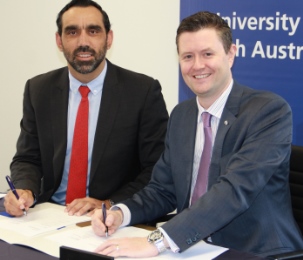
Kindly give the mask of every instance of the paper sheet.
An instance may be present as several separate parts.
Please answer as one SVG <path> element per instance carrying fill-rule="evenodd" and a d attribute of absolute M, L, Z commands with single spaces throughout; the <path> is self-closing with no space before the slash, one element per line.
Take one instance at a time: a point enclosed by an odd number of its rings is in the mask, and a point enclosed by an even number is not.
<path fill-rule="evenodd" d="M 130 227 L 125 227 L 120 229 L 108 238 L 97 237 L 90 226 L 80 227 L 74 223 L 84 222 L 91 219 L 85 216 L 80 217 L 70 216 L 63 211 L 65 207 L 49 203 L 43 203 L 28 211 L 28 215 L 18 218 L 11 218 L 0 216 L 0 239 L 12 244 L 16 244 L 25 245 L 59 258 L 60 246 L 66 246 L 88 251 L 94 251 L 94 249 L 107 239 L 113 238 L 138 236 L 139 237 L 146 237 L 151 232 L 142 228 Z M 175 254 L 168 250 L 156 257 L 147 259 L 158 259 L 164 260 L 176 259 L 189 259 L 191 260 L 212 259 L 229 249 L 211 245 L 201 241 L 184 252 Z M 127 258 L 129 260 L 140 260 L 140 258 L 133 259 Z M 120 259 L 127 259 L 125 258 L 117 258 Z"/>
<path fill-rule="evenodd" d="M 28 237 L 30 237 L 47 232 L 65 227 L 80 222 L 90 220 L 90 218 L 81 216 L 82 217 L 74 216 L 70 216 L 61 209 L 42 209 L 41 211 L 37 211 L 31 212 L 31 208 L 27 215 L 22 217 L 14 218 L 9 218 L 1 219 L 0 224 L 0 228 L 16 232 Z"/>
<path fill-rule="evenodd" d="M 64 226 L 66 227 L 71 226 L 75 226 L 75 223 L 79 223 L 90 220 L 90 217 L 84 216 L 70 216 L 64 211 L 65 207 L 63 206 L 50 203 L 43 203 L 29 209 L 27 216 L 17 217 L 8 217 L 4 214 L 0 214 L 0 239 L 12 244 L 21 243 L 24 241 L 30 241 L 33 237 L 56 231 Z"/>
<path fill-rule="evenodd" d="M 133 237 L 147 237 L 150 231 L 139 228 L 133 227 L 125 227 L 120 229 L 114 234 L 109 238 L 105 238 L 96 236 L 90 226 L 88 227 L 70 230 L 66 230 L 61 232 L 57 234 L 46 236 L 44 240 L 50 241 L 50 243 L 54 243 L 54 242 L 70 247 L 88 251 L 92 251 L 96 248 L 102 243 L 108 239 L 112 238 Z M 147 259 L 163 259 L 167 260 L 174 259 L 185 259 L 198 260 L 205 259 L 205 260 L 214 258 L 228 249 L 208 244 L 202 241 L 197 244 L 186 251 L 181 253 L 174 253 L 169 250 L 155 257 L 149 258 Z M 126 258 L 129 260 L 138 260 L 142 258 Z M 121 259 L 120 257 L 115 259 Z"/>

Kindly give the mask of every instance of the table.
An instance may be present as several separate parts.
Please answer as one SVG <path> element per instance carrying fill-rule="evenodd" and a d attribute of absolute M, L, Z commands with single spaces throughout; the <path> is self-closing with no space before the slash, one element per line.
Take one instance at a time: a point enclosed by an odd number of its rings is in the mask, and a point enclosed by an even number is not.
<path fill-rule="evenodd" d="M 0 241 L 0 259 L 3 260 L 31 260 L 35 259 L 44 260 L 58 260 L 58 258 L 43 253 L 31 248 L 15 245 L 11 245 L 1 240 Z M 230 259 L 237 260 L 244 260 L 242 259 L 249 260 L 261 260 L 262 258 L 249 254 L 240 252 L 233 250 L 228 250 L 214 259 L 216 260 L 232 260 Z M 126 257 L 125 260 L 127 259 Z"/>
<path fill-rule="evenodd" d="M 34 249 L 26 247 L 14 245 L 11 245 L 1 240 L 0 241 L 0 259 L 3 260 L 31 260 L 35 259 L 40 260 L 57 260 L 59 259 L 54 257 L 38 251 Z"/>
<path fill-rule="evenodd" d="M 48 255 L 44 253 L 28 247 L 16 245 L 9 244 L 2 240 L 0 240 L 0 260 L 30 260 L 34 259 L 45 260 L 58 260 L 58 258 Z M 230 249 L 222 254 L 215 258 L 215 260 L 244 260 L 242 259 L 249 260 L 258 260 L 265 259 L 246 253 L 245 253 Z M 0 199 L 0 212 L 4 211 L 3 200 Z"/>

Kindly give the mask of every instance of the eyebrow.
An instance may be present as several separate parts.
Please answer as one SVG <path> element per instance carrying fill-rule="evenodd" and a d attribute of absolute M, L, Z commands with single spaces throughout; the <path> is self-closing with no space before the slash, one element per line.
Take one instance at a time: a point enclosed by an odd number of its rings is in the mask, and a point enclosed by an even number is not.
<path fill-rule="evenodd" d="M 70 25 L 72 26 L 68 26 L 64 28 L 64 32 L 67 32 L 71 30 L 75 30 L 78 29 L 78 26 Z"/>
<path fill-rule="evenodd" d="M 71 30 L 76 30 L 80 28 L 79 26 L 75 25 L 72 25 L 68 26 L 64 28 L 64 32 L 67 32 Z M 87 28 L 85 29 L 93 29 L 101 31 L 104 29 L 101 26 L 97 25 L 89 25 L 85 27 Z"/>
<path fill-rule="evenodd" d="M 89 29 L 93 29 L 101 31 L 104 29 L 99 25 L 88 25 L 87 28 Z"/>
<path fill-rule="evenodd" d="M 214 51 L 214 49 L 210 47 L 208 47 L 201 50 L 203 52 L 211 51 Z"/>

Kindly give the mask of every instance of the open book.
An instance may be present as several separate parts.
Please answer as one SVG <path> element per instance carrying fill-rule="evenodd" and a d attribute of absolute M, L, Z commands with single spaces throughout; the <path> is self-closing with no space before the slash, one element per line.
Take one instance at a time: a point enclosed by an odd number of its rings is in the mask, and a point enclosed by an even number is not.
<path fill-rule="evenodd" d="M 91 226 L 77 224 L 90 221 L 90 218 L 86 216 L 76 217 L 78 216 L 69 216 L 64 211 L 64 206 L 48 203 L 38 204 L 35 208 L 29 210 L 28 215 L 20 218 L 12 218 L 0 215 L 0 239 L 12 244 L 18 244 L 31 247 L 59 258 L 60 246 L 66 246 L 88 251 L 92 251 L 105 240 L 110 238 L 99 237 L 94 234 Z M 149 259 L 199 259 L 212 259 L 227 250 L 226 248 L 210 245 L 202 241 L 184 252 L 180 254 L 175 254 L 168 250 L 158 256 Z M 118 230 L 115 234 L 111 235 L 112 238 L 140 236 L 140 237 L 149 235 L 150 231 L 144 229 L 133 227 L 125 227 Z"/>

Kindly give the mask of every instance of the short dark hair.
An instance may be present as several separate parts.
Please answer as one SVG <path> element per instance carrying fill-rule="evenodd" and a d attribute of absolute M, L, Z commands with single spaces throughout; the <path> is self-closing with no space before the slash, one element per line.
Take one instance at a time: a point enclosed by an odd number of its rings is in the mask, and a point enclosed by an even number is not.
<path fill-rule="evenodd" d="M 181 22 L 177 30 L 176 42 L 177 46 L 177 50 L 179 51 L 179 45 L 178 47 L 179 39 L 180 35 L 185 32 L 195 32 L 201 29 L 206 28 L 214 28 L 217 32 L 222 41 L 225 52 L 228 53 L 232 44 L 232 33 L 230 28 L 226 21 L 216 14 L 206 11 L 201 11 L 185 18 Z"/>
<path fill-rule="evenodd" d="M 107 14 L 102 8 L 99 4 L 91 0 L 73 0 L 71 1 L 63 7 L 63 8 L 58 14 L 56 22 L 57 26 L 57 31 L 60 36 L 62 35 L 62 17 L 64 13 L 68 10 L 73 7 L 87 7 L 92 6 L 98 9 L 101 13 L 103 17 L 103 22 L 105 27 L 106 33 L 107 34 L 110 30 L 111 26 L 108 15 Z"/>

